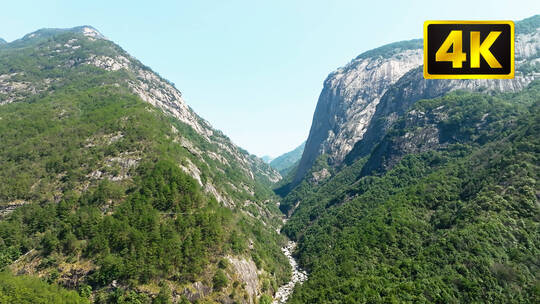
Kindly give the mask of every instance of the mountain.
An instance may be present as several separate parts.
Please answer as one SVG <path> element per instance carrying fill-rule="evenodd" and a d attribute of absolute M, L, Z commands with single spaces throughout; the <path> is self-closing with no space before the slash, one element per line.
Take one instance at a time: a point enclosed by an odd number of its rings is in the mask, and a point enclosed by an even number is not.
<path fill-rule="evenodd" d="M 290 274 L 288 261 L 280 250 L 285 240 L 275 231 L 283 222 L 270 186 L 280 179 L 280 174 L 261 160 L 233 144 L 228 137 L 197 115 L 183 100 L 181 94 L 172 83 L 161 77 L 90 26 L 68 29 L 42 29 L 0 47 L 0 167 L 0 267 L 16 274 L 34 275 L 73 290 L 100 303 L 115 303 L 127 298 L 144 303 L 160 297 L 172 298 L 176 301 L 236 301 L 240 303 L 255 303 L 262 294 L 272 295 Z"/>
<path fill-rule="evenodd" d="M 298 185 L 310 172 L 317 159 L 324 157 L 330 168 L 329 173 L 323 176 L 329 176 L 333 168 L 341 166 L 349 153 L 354 150 L 348 161 L 368 154 L 393 120 L 418 99 L 441 96 L 453 90 L 464 89 L 474 91 L 519 91 L 534 79 L 535 67 L 538 67 L 540 35 L 536 29 L 540 19 L 538 15 L 516 23 L 516 78 L 509 80 L 455 80 L 451 81 L 441 80 L 424 80 L 422 74 L 422 40 L 413 40 L 394 43 L 361 54 L 347 65 L 330 74 L 327 78 L 317 104 L 309 136 L 292 185 Z"/>
<path fill-rule="evenodd" d="M 276 170 L 278 170 L 282 176 L 288 175 L 291 171 L 297 164 L 301 157 L 304 150 L 305 142 L 303 143 L 291 151 L 283 154 L 277 157 L 270 162 L 270 166 Z"/>
<path fill-rule="evenodd" d="M 0 38 L 0 45 L 7 44 L 7 43 L 4 39 Z"/>
<path fill-rule="evenodd" d="M 536 303 L 538 298 L 538 272 L 540 209 L 538 194 L 540 133 L 540 63 L 540 15 L 516 23 L 516 79 L 510 80 L 423 80 L 417 40 L 395 43 L 365 53 L 328 77 L 320 97 L 305 150 L 295 176 L 286 191 L 275 191 L 283 196 L 280 207 L 289 217 L 282 231 L 298 243 L 295 254 L 300 264 L 309 274 L 308 280 L 296 288 L 288 303 L 393 303 L 410 302 L 435 303 Z"/>
<path fill-rule="evenodd" d="M 289 303 L 328 303 L 348 300 L 352 303 L 418 302 L 451 303 L 487 302 L 492 303 L 534 303 L 538 297 L 538 257 L 540 253 L 539 232 L 540 213 L 537 194 L 539 165 L 537 161 L 540 135 L 540 83 L 538 79 L 518 93 L 500 93 L 492 95 L 459 91 L 439 98 L 419 101 L 400 117 L 371 155 L 350 165 L 300 197 L 301 201 L 283 230 L 299 243 L 297 253 L 300 263 L 309 273 L 309 279 L 295 290 Z"/>
<path fill-rule="evenodd" d="M 113 43 L 105 39 L 103 35 L 90 27 L 83 26 L 70 29 L 46 29 L 37 31 L 7 45 L 3 51 L 0 84 L 0 104 L 6 104 L 30 98 L 37 98 L 62 88 L 66 88 L 76 82 L 94 82 L 85 86 L 89 87 L 101 81 L 100 85 L 109 84 L 126 88 L 145 102 L 188 127 L 194 138 L 190 139 L 188 135 L 178 134 L 175 140 L 193 156 L 193 161 L 203 162 L 199 166 L 215 166 L 225 171 L 231 161 L 241 171 L 248 190 L 234 189 L 230 193 L 252 192 L 256 182 L 268 184 L 279 180 L 280 175 L 259 159 L 236 146 L 221 132 L 212 128 L 210 124 L 193 112 L 184 102 L 181 94 L 172 84 L 155 73 Z M 218 172 L 213 172 L 214 178 L 208 179 L 202 186 L 216 193 L 217 199 L 228 204 L 236 203 L 224 193 L 228 187 L 215 185 L 220 179 Z M 203 168 L 186 164 L 184 169 L 202 184 L 201 176 Z M 108 73 L 119 77 L 104 80 L 96 79 L 88 80 L 88 76 L 103 77 Z M 31 58 L 37 54 L 41 58 Z M 192 142 L 202 139 L 201 143 Z M 209 147 L 200 146 L 207 143 Z"/>
<path fill-rule="evenodd" d="M 0 259 L 0 303 L 269 303 L 276 292 L 290 297 L 288 303 L 536 303 L 539 296 L 540 217 L 538 152 L 540 148 L 540 15 L 516 23 L 516 78 L 512 80 L 424 80 L 421 71 L 421 40 L 397 42 L 364 53 L 326 78 L 307 142 L 268 164 L 237 146 L 184 103 L 180 90 L 137 60 L 91 26 L 62 29 L 42 29 L 0 47 Z M 269 165 L 278 164 L 284 177 Z"/>

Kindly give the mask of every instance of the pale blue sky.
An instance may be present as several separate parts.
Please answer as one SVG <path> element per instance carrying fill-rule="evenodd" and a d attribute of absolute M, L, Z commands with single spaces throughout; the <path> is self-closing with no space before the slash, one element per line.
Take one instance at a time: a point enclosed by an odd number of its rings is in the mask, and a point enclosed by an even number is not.
<path fill-rule="evenodd" d="M 395 41 L 420 38 L 422 34 L 422 25 L 425 20 L 450 19 L 507 19 L 518 20 L 540 13 L 540 1 L 464 1 L 460 0 L 444 1 L 384 1 L 380 0 L 362 1 L 173 1 L 18 1 L 3 1 L 0 14 L 0 36 L 10 42 L 40 28 L 49 27 L 71 27 L 79 25 L 92 25 L 161 75 L 175 83 L 191 107 L 240 146 L 259 156 L 267 154 L 275 156 L 291 150 L 307 138 L 317 100 L 324 80 L 328 74 L 364 51 Z"/>

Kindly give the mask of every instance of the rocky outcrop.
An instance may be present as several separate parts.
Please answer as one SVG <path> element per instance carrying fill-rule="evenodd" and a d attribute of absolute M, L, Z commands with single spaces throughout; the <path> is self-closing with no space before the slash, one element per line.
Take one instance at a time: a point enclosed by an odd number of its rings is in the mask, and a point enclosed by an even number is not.
<path fill-rule="evenodd" d="M 535 79 L 535 75 L 524 75 L 516 76 L 515 79 L 493 80 L 477 79 L 479 80 L 427 80 L 423 78 L 422 68 L 420 67 L 411 71 L 401 79 L 382 98 L 362 139 L 356 143 L 354 147 L 346 158 L 346 163 L 350 164 L 355 160 L 361 157 L 367 156 L 375 146 L 384 136 L 388 130 L 396 120 L 404 114 L 406 110 L 418 100 L 435 98 L 456 90 L 481 91 L 485 92 L 494 91 L 519 91 L 528 85 L 531 81 Z"/>
<path fill-rule="evenodd" d="M 258 275 L 257 268 L 254 262 L 250 259 L 241 258 L 233 257 L 228 257 L 229 261 L 238 275 L 241 281 L 245 284 L 245 288 L 250 297 L 249 303 L 254 303 L 253 299 L 256 299 L 259 293 L 259 288 Z"/>
<path fill-rule="evenodd" d="M 528 85 L 531 81 L 540 76 L 535 70 L 524 70 L 523 67 L 540 61 L 540 29 L 534 32 L 517 36 L 516 41 L 516 75 L 514 79 L 489 80 L 485 79 L 455 80 L 424 79 L 421 67 L 412 70 L 405 75 L 390 88 L 381 99 L 366 132 L 361 140 L 356 143 L 353 149 L 347 156 L 346 161 L 350 163 L 360 157 L 367 156 L 382 138 L 393 123 L 409 109 L 412 104 L 421 99 L 429 99 L 441 96 L 451 91 L 460 90 L 488 92 L 495 92 L 508 91 L 513 92 L 521 90 Z"/>
<path fill-rule="evenodd" d="M 175 303 L 179 302 L 183 299 L 181 298 L 184 297 L 191 302 L 195 302 L 205 297 L 211 293 L 212 291 L 210 287 L 205 285 L 201 282 L 196 282 L 192 284 L 191 285 L 191 286 L 185 288 L 181 294 L 176 294 L 178 293 L 173 292 L 173 298 L 175 299 Z"/>
<path fill-rule="evenodd" d="M 422 59 L 421 40 L 416 40 L 395 44 L 388 51 L 386 46 L 382 48 L 383 56 L 378 53 L 362 54 L 346 66 L 329 75 L 324 84 L 315 112 L 309 136 L 293 182 L 298 183 L 305 175 L 320 154 L 328 154 L 330 164 L 339 164 L 353 147 L 356 142 L 362 138 L 380 99 L 390 86 L 408 71 L 421 65 Z"/>
<path fill-rule="evenodd" d="M 346 66 L 329 75 L 326 80 L 316 108 L 309 136 L 292 185 L 301 181 L 319 156 L 327 153 L 329 165 L 338 167 L 345 160 L 349 162 L 368 154 L 385 133 L 389 126 L 415 102 L 420 99 L 437 97 L 454 90 L 486 91 L 515 91 L 520 90 L 539 75 L 540 61 L 540 29 L 524 31 L 519 30 L 520 24 L 518 21 L 516 40 L 516 78 L 509 80 L 424 80 L 422 72 L 422 40 L 416 40 L 394 43 L 362 54 Z"/>
<path fill-rule="evenodd" d="M 23 200 L 16 200 L 6 204 L 0 205 L 0 219 L 8 215 L 12 212 L 17 208 L 24 205 L 31 203 Z"/>

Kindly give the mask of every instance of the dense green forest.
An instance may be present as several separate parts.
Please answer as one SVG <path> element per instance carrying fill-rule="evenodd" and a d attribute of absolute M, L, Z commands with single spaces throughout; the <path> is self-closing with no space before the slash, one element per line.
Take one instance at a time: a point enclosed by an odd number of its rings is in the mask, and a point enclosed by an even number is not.
<path fill-rule="evenodd" d="M 283 230 L 291 237 L 299 241 L 298 256 L 301 264 L 310 271 L 310 279 L 295 291 L 290 303 L 397 303 L 401 302 L 468 303 L 474 302 L 507 303 L 537 302 L 540 297 L 540 249 L 538 192 L 540 113 L 540 84 L 537 80 L 522 92 L 500 94 L 493 96 L 475 93 L 456 92 L 437 99 L 420 101 L 395 126 L 369 157 L 358 161 L 323 184 L 311 188 L 298 186 L 286 200 L 291 205 L 299 199 L 303 200 Z M 404 155 L 398 146 L 405 135 L 408 139 L 434 125 L 438 130 L 438 149 Z M 414 120 L 418 112 L 437 118 L 433 121 Z"/>
<path fill-rule="evenodd" d="M 52 303 L 61 304 L 85 304 L 90 303 L 88 299 L 82 297 L 75 291 L 67 291 L 57 286 L 48 284 L 37 278 L 22 276 L 14 276 L 8 273 L 0 273 L 0 303 L 34 304 L 48 304 Z"/>
<path fill-rule="evenodd" d="M 0 105 L 0 258 L 0 269 L 12 273 L 30 275 L 5 286 L 5 301 L 41 302 L 30 290 L 26 299 L 18 292 L 32 289 L 35 294 L 42 293 L 48 303 L 85 303 L 90 300 L 96 303 L 169 303 L 173 294 L 180 298 L 196 282 L 205 287 L 204 301 L 213 302 L 225 297 L 235 301 L 245 301 L 250 297 L 237 269 L 226 262 L 229 256 L 255 262 L 261 294 L 271 294 L 291 275 L 287 259 L 280 251 L 285 239 L 274 231 L 282 222 L 268 182 L 254 167 L 251 178 L 235 154 L 221 154 L 221 161 L 209 154 L 221 151 L 211 139 L 226 145 L 228 139 L 217 130 L 210 139 L 204 138 L 189 125 L 144 102 L 129 89 L 127 83 L 135 79 L 132 70 L 108 71 L 86 64 L 65 67 L 66 62 L 81 62 L 93 56 L 129 56 L 111 41 L 91 40 L 77 33 L 46 31 L 39 38 L 19 41 L 0 48 L 0 74 L 11 75 L 11 80 L 33 87 L 16 95 L 0 96 L 0 101 L 15 96 L 16 102 Z M 204 188 L 210 183 L 226 195 L 230 205 L 226 206 Z M 78 40 L 80 48 L 55 52 L 55 48 Z M 191 177 L 185 168 L 198 168 L 198 179 Z M 46 294 L 58 290 L 58 300 Z M 77 292 L 63 293 L 58 285 Z M 150 71 L 134 59 L 131 64 Z M 2 282 L 10 279 L 5 273 Z"/>
<path fill-rule="evenodd" d="M 136 98 L 112 86 L 75 92 L 63 91 L 33 102 L 8 105 L 1 108 L 0 133 L 4 144 L 0 150 L 3 164 L 1 193 L 3 201 L 18 200 L 36 201 L 40 203 L 23 204 L 0 222 L 0 267 L 6 267 L 22 255 L 38 250 L 39 254 L 32 260 L 39 263 L 32 271 L 46 277 L 48 281 L 100 290 L 117 280 L 127 291 L 139 285 L 167 279 L 179 286 L 209 275 L 207 266 L 218 263 L 220 256 L 248 254 L 257 261 L 259 267 L 276 276 L 270 280 L 272 288 L 286 280 L 289 271 L 285 259 L 279 251 L 281 240 L 278 235 L 269 233 L 259 221 L 235 214 L 201 191 L 199 184 L 176 165 L 186 153 L 160 132 L 169 130 L 167 118 L 156 112 L 147 112 L 147 106 Z M 127 168 L 134 179 L 115 181 L 104 179 L 83 191 L 84 182 L 103 158 L 128 155 L 127 151 L 136 151 L 142 155 L 151 152 L 136 168 Z M 96 145 L 88 148 L 88 137 L 102 142 L 99 134 L 122 132 L 122 140 L 106 145 Z M 55 268 L 66 263 L 73 264 L 83 277 L 78 281 L 70 280 L 70 273 L 59 273 Z M 113 165 L 105 167 L 112 177 L 120 175 L 125 168 Z M 102 295 L 98 292 L 96 298 L 114 302 L 117 296 L 105 290 Z M 254 250 L 249 250 L 247 239 L 255 240 Z"/>
<path fill-rule="evenodd" d="M 86 37 L 78 29 L 44 29 L 13 42 L 0 45 L 0 86 L 8 88 L 0 93 L 0 266 L 0 303 L 122 303 L 126 304 L 191 303 L 271 303 L 277 288 L 291 279 L 290 264 L 280 248 L 287 244 L 285 235 L 297 242 L 295 257 L 310 279 L 296 286 L 288 303 L 540 303 L 540 188 L 538 184 L 540 142 L 540 80 L 536 80 L 520 92 L 508 93 L 455 91 L 438 98 L 418 101 L 397 119 L 367 157 L 331 167 L 325 154 L 317 159 L 304 179 L 292 189 L 292 178 L 305 144 L 273 161 L 285 178 L 275 184 L 277 173 L 254 156 L 235 146 L 220 130 L 196 128 L 208 124 L 197 115 L 178 118 L 136 92 L 140 90 L 167 95 L 170 84 L 109 40 Z M 368 51 L 357 58 L 392 56 L 396 51 L 421 48 L 421 40 L 409 40 Z M 540 19 L 537 15 L 516 28 L 518 33 L 532 33 Z M 540 65 L 533 61 L 520 63 L 518 72 L 534 73 Z M 171 108 L 180 108 L 179 94 L 165 97 Z M 322 179 L 311 173 L 328 172 Z M 121 68 L 111 68 L 110 60 Z"/>

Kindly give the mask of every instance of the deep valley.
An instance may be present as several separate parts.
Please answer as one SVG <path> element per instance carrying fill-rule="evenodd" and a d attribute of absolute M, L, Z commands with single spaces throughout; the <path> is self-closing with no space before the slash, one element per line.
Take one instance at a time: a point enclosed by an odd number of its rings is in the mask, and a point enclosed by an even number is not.
<path fill-rule="evenodd" d="M 307 140 L 291 151 L 267 162 L 243 149 L 197 114 L 185 101 L 178 88 L 89 25 L 63 29 L 41 29 L 9 43 L 0 38 L 0 303 L 337 303 L 538 303 L 540 298 L 540 14 L 516 22 L 516 77 L 512 79 L 436 80 L 422 78 L 422 39 L 396 42 L 363 53 L 325 78 Z"/>

